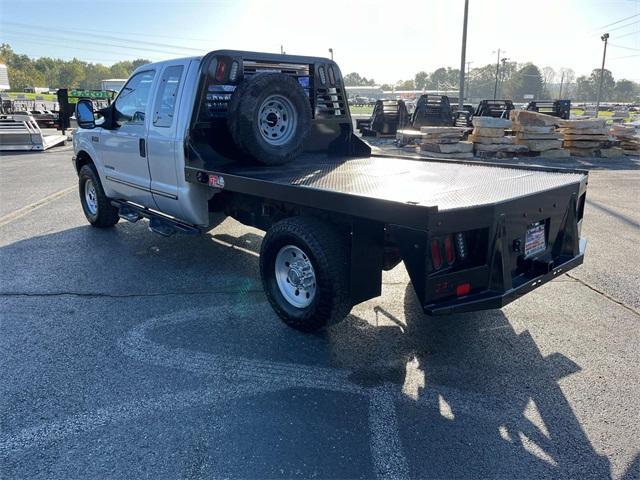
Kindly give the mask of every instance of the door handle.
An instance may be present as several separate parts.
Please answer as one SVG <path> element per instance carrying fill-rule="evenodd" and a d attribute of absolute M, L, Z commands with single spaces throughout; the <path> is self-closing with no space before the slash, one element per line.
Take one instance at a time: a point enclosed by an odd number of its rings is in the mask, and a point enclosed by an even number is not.
<path fill-rule="evenodd" d="M 146 144 L 145 139 L 141 138 L 140 140 L 139 138 L 139 152 L 141 157 L 146 157 Z"/>

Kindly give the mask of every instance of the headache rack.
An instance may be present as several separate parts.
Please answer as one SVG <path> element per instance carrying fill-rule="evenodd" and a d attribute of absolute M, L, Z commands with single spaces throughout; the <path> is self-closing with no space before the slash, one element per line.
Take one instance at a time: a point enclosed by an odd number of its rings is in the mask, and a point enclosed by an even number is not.
<path fill-rule="evenodd" d="M 314 118 L 347 117 L 348 112 L 342 76 L 337 65 L 330 60 L 321 58 L 257 53 L 251 52 L 219 51 L 208 54 L 202 63 L 207 66 L 202 70 L 208 74 L 204 84 L 205 91 L 199 121 L 205 121 L 226 117 L 229 102 L 236 87 L 242 80 L 255 74 L 268 72 L 281 73 L 295 77 L 309 99 Z"/>

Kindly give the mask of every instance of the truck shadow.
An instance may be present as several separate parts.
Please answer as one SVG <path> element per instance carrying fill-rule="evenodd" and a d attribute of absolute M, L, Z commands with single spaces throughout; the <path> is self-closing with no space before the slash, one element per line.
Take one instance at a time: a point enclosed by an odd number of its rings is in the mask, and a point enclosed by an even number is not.
<path fill-rule="evenodd" d="M 108 233 L 85 226 L 25 240 L 0 248 L 5 292 L 79 290 L 111 294 L 111 290 L 157 292 L 160 296 L 169 283 L 180 291 L 203 287 L 203 297 L 185 297 L 180 304 L 168 299 L 166 308 L 178 313 L 218 300 L 205 298 L 207 287 L 232 292 L 231 298 L 222 302 L 234 302 L 234 319 L 206 318 L 187 326 L 179 325 L 154 333 L 153 340 L 167 347 L 271 361 L 294 366 L 314 365 L 349 372 L 348 381 L 367 390 L 389 385 L 398 393 L 394 402 L 400 443 L 413 478 L 476 478 L 497 477 L 520 478 L 609 478 L 611 474 L 607 458 L 596 453 L 558 382 L 563 378 L 580 371 L 580 367 L 559 352 L 544 356 L 529 331 L 516 331 L 502 310 L 430 318 L 424 315 L 410 284 L 397 311 L 392 299 L 382 304 L 376 299 L 358 307 L 344 322 L 316 335 L 304 335 L 280 326 L 272 313 L 258 315 L 253 304 L 259 296 L 262 311 L 266 305 L 260 291 L 257 267 L 261 236 L 250 231 L 236 236 L 214 230 L 208 236 L 161 239 L 148 235 L 144 226 L 123 224 Z M 362 435 L 367 438 L 367 409 L 347 421 L 363 424 Z M 97 263 L 106 269 L 102 277 L 81 276 L 76 272 L 89 272 Z M 290 405 L 292 414 L 311 415 L 300 405 Z M 332 405 L 344 401 L 343 394 L 330 392 Z M 291 404 L 289 395 L 280 395 L 276 404 Z M 274 324 L 263 326 L 264 315 Z M 287 460 L 296 468 L 295 456 Z"/>
<path fill-rule="evenodd" d="M 428 317 L 423 314 L 412 288 L 409 284 L 405 292 L 403 318 L 397 318 L 381 307 L 374 308 L 387 326 L 368 328 L 352 328 L 365 320 L 352 316 L 343 328 L 352 331 L 341 334 L 353 343 L 351 352 L 362 352 L 369 357 L 353 375 L 354 380 L 372 386 L 381 382 L 392 382 L 402 388 L 405 397 L 397 404 L 400 435 L 413 474 L 417 477 L 453 478 L 485 478 L 500 477 L 523 478 L 611 478 L 609 460 L 595 451 L 558 382 L 564 377 L 580 371 L 579 366 L 559 352 L 544 356 L 528 331 L 516 332 L 503 312 L 498 310 L 441 317 Z M 367 332 L 372 337 L 358 345 L 358 332 Z"/>

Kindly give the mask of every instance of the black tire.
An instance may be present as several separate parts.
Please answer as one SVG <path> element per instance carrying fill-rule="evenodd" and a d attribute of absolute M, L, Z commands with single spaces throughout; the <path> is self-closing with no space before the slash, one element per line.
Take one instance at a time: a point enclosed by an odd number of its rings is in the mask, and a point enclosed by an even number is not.
<path fill-rule="evenodd" d="M 311 126 L 311 109 L 309 101 L 302 88 L 294 78 L 286 74 L 274 73 L 259 73 L 245 80 L 237 87 L 229 102 L 228 117 L 228 125 L 231 136 L 235 144 L 245 153 L 258 162 L 269 165 L 278 165 L 286 163 L 297 157 L 302 151 Z M 275 95 L 287 99 L 294 112 L 295 121 L 291 119 L 291 127 L 285 143 L 279 144 L 273 144 L 266 140 L 262 132 L 269 136 L 265 129 L 261 127 L 260 120 L 261 110 L 266 109 L 265 100 Z M 280 115 L 273 114 L 276 127 L 285 126 L 280 121 Z M 277 142 L 275 138 L 270 142 Z"/>
<path fill-rule="evenodd" d="M 295 217 L 280 221 L 271 227 L 262 241 L 260 257 L 260 269 L 263 286 L 268 299 L 275 311 L 285 324 L 299 331 L 310 332 L 338 323 L 348 315 L 352 307 L 349 289 L 350 284 L 349 263 L 349 248 L 347 236 L 341 234 L 331 225 L 312 217 Z M 316 290 L 311 304 L 304 308 L 298 308 L 285 299 L 277 283 L 275 272 L 277 255 L 282 248 L 289 245 L 296 246 L 308 256 L 315 272 Z"/>
<path fill-rule="evenodd" d="M 85 216 L 91 225 L 100 228 L 106 228 L 114 226 L 119 220 L 118 209 L 112 206 L 105 194 L 98 175 L 93 165 L 85 165 L 80 169 L 79 176 L 79 189 L 80 199 Z M 85 195 L 88 182 L 92 183 L 95 189 L 95 198 L 97 207 L 94 212 L 89 206 Z"/>

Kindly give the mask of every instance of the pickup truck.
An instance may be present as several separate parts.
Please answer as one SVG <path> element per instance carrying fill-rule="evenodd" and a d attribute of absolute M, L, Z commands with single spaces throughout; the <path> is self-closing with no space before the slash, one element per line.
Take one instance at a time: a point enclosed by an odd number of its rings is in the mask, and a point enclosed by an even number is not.
<path fill-rule="evenodd" d="M 95 227 L 113 227 L 121 218 L 132 223 L 147 218 L 150 230 L 162 235 L 206 233 L 228 215 L 246 225 L 266 231 L 260 251 L 260 271 L 265 294 L 279 317 L 288 325 L 301 331 L 313 331 L 343 320 L 353 306 L 381 294 L 382 272 L 404 263 L 424 312 L 431 315 L 499 308 L 582 263 L 586 242 L 580 238 L 588 175 L 583 171 L 474 162 L 372 155 L 370 146 L 355 135 L 339 65 L 325 58 L 224 50 L 218 50 L 201 57 L 185 58 L 139 66 L 110 106 L 95 113 L 90 99 L 77 103 L 76 116 L 79 127 L 73 138 L 75 168 L 78 174 L 80 200 L 87 220 Z"/>

